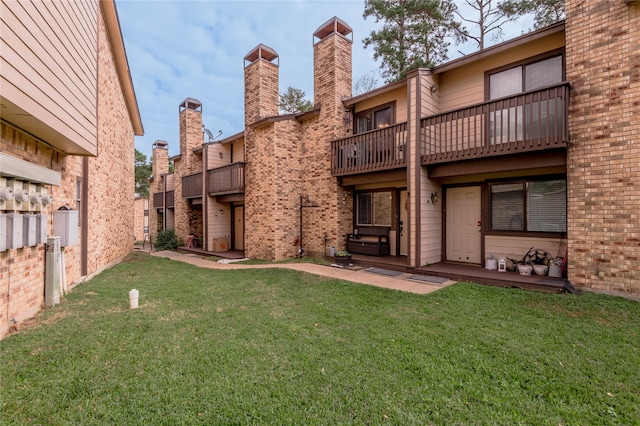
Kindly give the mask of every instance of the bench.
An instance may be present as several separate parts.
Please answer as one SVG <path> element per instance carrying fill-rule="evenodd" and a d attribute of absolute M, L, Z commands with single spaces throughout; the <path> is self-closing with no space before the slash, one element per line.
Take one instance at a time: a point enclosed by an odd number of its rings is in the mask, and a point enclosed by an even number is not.
<path fill-rule="evenodd" d="M 389 227 L 382 228 L 362 227 L 354 229 L 354 233 L 347 234 L 347 249 L 350 253 L 377 256 L 384 256 L 390 254 L 389 234 Z"/>

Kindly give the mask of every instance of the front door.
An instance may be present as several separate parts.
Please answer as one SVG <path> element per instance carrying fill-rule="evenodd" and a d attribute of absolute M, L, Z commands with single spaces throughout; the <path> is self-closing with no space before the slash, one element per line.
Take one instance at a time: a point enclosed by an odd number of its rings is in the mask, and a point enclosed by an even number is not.
<path fill-rule="evenodd" d="M 448 261 L 453 261 L 477 264 L 481 264 L 481 189 L 478 185 L 473 187 L 447 188 L 446 193 L 446 257 Z"/>
<path fill-rule="evenodd" d="M 234 250 L 244 250 L 244 206 L 234 206 Z"/>

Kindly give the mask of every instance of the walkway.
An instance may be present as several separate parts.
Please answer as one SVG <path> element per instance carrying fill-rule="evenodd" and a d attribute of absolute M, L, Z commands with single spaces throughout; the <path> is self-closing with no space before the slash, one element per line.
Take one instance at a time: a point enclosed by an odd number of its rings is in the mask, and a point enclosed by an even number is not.
<path fill-rule="evenodd" d="M 437 277 L 421 276 L 378 268 L 369 268 L 356 270 L 309 263 L 294 263 L 272 264 L 246 265 L 235 263 L 219 263 L 202 257 L 196 254 L 186 254 L 170 251 L 160 251 L 151 254 L 155 256 L 188 263 L 198 267 L 221 270 L 238 269 L 279 268 L 295 270 L 332 278 L 396 290 L 420 294 L 428 294 L 454 283 L 454 281 Z"/>

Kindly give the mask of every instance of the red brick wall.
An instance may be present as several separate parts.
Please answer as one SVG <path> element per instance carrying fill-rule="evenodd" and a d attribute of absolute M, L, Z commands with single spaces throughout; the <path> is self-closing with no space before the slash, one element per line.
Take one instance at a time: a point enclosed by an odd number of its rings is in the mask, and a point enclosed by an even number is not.
<path fill-rule="evenodd" d="M 566 0 L 566 61 L 567 77 L 572 89 L 570 105 L 569 125 L 571 145 L 568 154 L 568 191 L 569 279 L 573 284 L 584 287 L 640 294 L 640 119 L 640 6 L 627 4 L 622 0 L 586 1 Z"/>
<path fill-rule="evenodd" d="M 61 206 L 76 207 L 76 183 L 79 177 L 88 186 L 89 196 L 83 201 L 88 213 L 87 258 L 87 277 L 97 273 L 121 259 L 131 250 L 134 236 L 133 231 L 134 171 L 134 133 L 115 68 L 112 51 L 102 16 L 98 23 L 98 126 L 98 156 L 88 158 L 88 175 L 83 175 L 83 157 L 68 156 L 53 150 L 43 141 L 39 141 L 25 132 L 2 123 L 0 151 L 12 156 L 62 173 L 60 186 L 47 186 L 53 198 L 53 205 L 46 210 L 49 217 L 49 235 L 53 234 L 51 212 Z M 44 243 L 34 247 L 10 250 L 0 253 L 0 337 L 5 335 L 13 319 L 20 322 L 36 314 L 41 308 L 44 301 L 44 284 L 45 258 Z M 81 268 L 81 244 L 63 248 L 67 286 L 69 289 L 84 279 Z M 79 241 L 84 239 L 79 231 Z"/>

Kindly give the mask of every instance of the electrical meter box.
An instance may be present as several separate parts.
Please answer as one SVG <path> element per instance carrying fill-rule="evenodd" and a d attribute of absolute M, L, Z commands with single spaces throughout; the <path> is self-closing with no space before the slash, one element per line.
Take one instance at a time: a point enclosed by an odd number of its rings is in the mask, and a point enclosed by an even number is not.
<path fill-rule="evenodd" d="M 6 250 L 7 249 L 6 245 L 7 241 L 7 215 L 5 214 L 0 214 L 0 252 L 2 252 Z"/>
<path fill-rule="evenodd" d="M 36 216 L 32 214 L 23 214 L 23 247 L 31 247 L 36 245 Z"/>
<path fill-rule="evenodd" d="M 23 247 L 23 215 L 18 213 L 8 213 L 7 216 L 7 227 L 6 225 L 7 236 L 6 243 L 7 249 L 17 249 Z"/>
<path fill-rule="evenodd" d="M 60 246 L 62 247 L 76 245 L 78 244 L 78 210 L 55 210 L 53 213 L 53 236 L 60 236 Z"/>
<path fill-rule="evenodd" d="M 36 214 L 36 244 L 47 244 L 47 236 L 48 216 L 45 214 Z"/>

